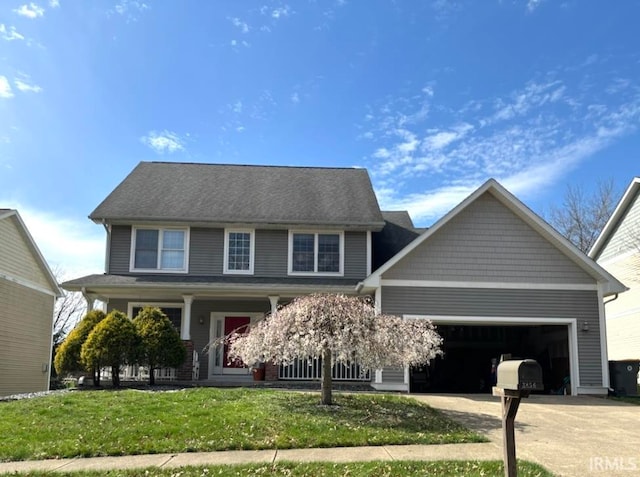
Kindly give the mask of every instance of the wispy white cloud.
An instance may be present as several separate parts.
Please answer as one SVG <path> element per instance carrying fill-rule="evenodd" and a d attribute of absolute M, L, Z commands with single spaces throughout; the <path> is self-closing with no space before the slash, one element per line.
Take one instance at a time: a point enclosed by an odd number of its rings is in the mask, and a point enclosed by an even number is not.
<path fill-rule="evenodd" d="M 543 0 L 528 0 L 527 3 L 527 9 L 529 12 L 533 12 L 535 10 L 542 4 Z"/>
<path fill-rule="evenodd" d="M 20 79 L 16 79 L 15 78 L 14 83 L 17 89 L 22 92 L 27 92 L 38 93 L 42 92 L 42 88 L 36 84 L 32 84 Z"/>
<path fill-rule="evenodd" d="M 5 24 L 0 24 L 0 35 L 4 40 L 9 41 L 20 40 L 24 40 L 25 37 L 21 34 L 17 32 L 15 26 L 6 27 Z"/>
<path fill-rule="evenodd" d="M 137 21 L 142 13 L 150 8 L 148 4 L 142 1 L 136 0 L 119 0 L 108 13 L 110 15 L 114 14 L 114 13 L 126 18 L 128 22 L 133 22 Z"/>
<path fill-rule="evenodd" d="M 141 141 L 156 152 L 161 154 L 166 153 L 172 153 L 185 150 L 184 141 L 176 133 L 166 130 L 160 132 L 150 131 L 147 135 L 142 137 Z"/>
<path fill-rule="evenodd" d="M 289 5 L 285 5 L 274 8 L 265 5 L 260 8 L 260 13 L 263 15 L 267 15 L 276 20 L 282 18 L 287 17 L 293 13 L 293 11 Z"/>
<path fill-rule="evenodd" d="M 249 25 L 245 22 L 236 17 L 234 17 L 229 19 L 233 25 L 239 29 L 243 34 L 245 34 L 249 33 L 250 29 Z"/>
<path fill-rule="evenodd" d="M 12 98 L 14 95 L 10 84 L 8 79 L 4 76 L 0 76 L 0 98 L 6 98 L 4 99 Z"/>
<path fill-rule="evenodd" d="M 235 48 L 238 47 L 243 46 L 241 47 L 249 48 L 250 47 L 250 43 L 244 40 L 240 41 L 234 39 L 230 41 L 230 45 Z"/>
<path fill-rule="evenodd" d="M 60 5 L 59 0 L 49 0 L 49 7 L 52 8 L 58 8 Z"/>
<path fill-rule="evenodd" d="M 370 157 L 372 175 L 382 208 L 408 209 L 416 220 L 426 222 L 438 218 L 490 177 L 496 178 L 521 198 L 533 197 L 561 180 L 582 163 L 623 137 L 640 130 L 640 90 L 621 76 L 610 77 L 607 84 L 596 83 L 585 86 L 579 79 L 588 73 L 559 76 L 555 71 L 499 97 L 478 98 L 468 101 L 457 109 L 435 102 L 435 98 L 426 98 L 426 104 L 439 114 L 433 119 L 429 114 L 412 122 L 408 120 L 424 107 L 415 97 L 388 99 L 376 107 L 370 107 L 364 117 L 363 126 L 368 131 L 358 137 L 373 141 Z M 402 191 L 408 188 L 422 191 L 407 197 Z M 581 67 L 600 70 L 596 63 Z"/>
<path fill-rule="evenodd" d="M 297 104 L 300 102 L 300 98 L 298 92 L 293 92 L 295 93 L 291 94 L 290 99 L 292 103 Z"/>
<path fill-rule="evenodd" d="M 44 8 L 32 2 L 28 4 L 24 4 L 17 8 L 13 10 L 17 14 L 28 18 L 33 19 L 44 16 Z"/>

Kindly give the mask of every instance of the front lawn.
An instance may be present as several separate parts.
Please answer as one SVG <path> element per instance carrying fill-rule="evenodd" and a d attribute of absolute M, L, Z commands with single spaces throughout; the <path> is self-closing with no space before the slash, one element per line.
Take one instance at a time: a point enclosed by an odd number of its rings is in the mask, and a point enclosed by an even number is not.
<path fill-rule="evenodd" d="M 504 475 L 503 462 L 452 461 L 418 462 L 412 461 L 397 461 L 393 462 L 374 462 L 341 464 L 327 463 L 287 463 L 219 466 L 172 468 L 154 468 L 131 470 L 91 471 L 60 473 L 30 472 L 29 476 L 36 477 L 52 476 L 91 477 L 115 476 L 122 477 L 202 477 L 209 476 L 228 477 L 251 476 L 286 477 L 368 477 L 373 475 L 377 477 L 431 476 L 446 477 L 499 477 Z M 518 461 L 518 476 L 523 477 L 553 477 L 553 475 L 540 466 L 528 462 Z"/>
<path fill-rule="evenodd" d="M 76 391 L 20 401 L 0 402 L 0 460 L 17 460 L 74 457 L 225 450 L 326 447 L 403 444 L 430 444 L 484 442 L 485 438 L 464 428 L 428 406 L 404 396 L 336 394 L 336 406 L 320 406 L 318 394 L 264 390 L 199 388 L 165 392 L 129 390 Z"/>

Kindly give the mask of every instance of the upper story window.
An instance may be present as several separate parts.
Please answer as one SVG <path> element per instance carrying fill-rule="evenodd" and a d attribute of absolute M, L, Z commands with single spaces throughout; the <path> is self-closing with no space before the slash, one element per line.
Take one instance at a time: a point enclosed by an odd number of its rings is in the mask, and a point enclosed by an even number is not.
<path fill-rule="evenodd" d="M 187 272 L 188 243 L 188 228 L 134 228 L 132 238 L 131 271 Z"/>
<path fill-rule="evenodd" d="M 344 251 L 344 235 L 340 232 L 321 233 L 311 232 L 290 232 L 289 237 L 289 274 L 314 274 L 343 275 Z"/>
<path fill-rule="evenodd" d="M 224 273 L 233 274 L 253 274 L 254 266 L 254 230 L 225 230 L 224 260 Z"/>

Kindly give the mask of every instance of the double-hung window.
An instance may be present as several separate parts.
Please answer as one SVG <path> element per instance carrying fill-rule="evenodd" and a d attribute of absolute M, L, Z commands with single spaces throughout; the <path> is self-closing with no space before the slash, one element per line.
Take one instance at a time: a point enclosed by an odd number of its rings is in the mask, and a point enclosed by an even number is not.
<path fill-rule="evenodd" d="M 224 273 L 231 274 L 253 274 L 254 266 L 254 230 L 235 230 L 227 229 L 225 233 L 224 258 Z"/>
<path fill-rule="evenodd" d="M 182 228 L 145 228 L 133 228 L 132 238 L 131 271 L 187 272 L 188 243 L 188 229 Z"/>
<path fill-rule="evenodd" d="M 295 232 L 291 231 L 289 235 L 289 274 L 311 274 L 343 275 L 343 253 L 344 245 L 343 234 L 339 232 Z"/>

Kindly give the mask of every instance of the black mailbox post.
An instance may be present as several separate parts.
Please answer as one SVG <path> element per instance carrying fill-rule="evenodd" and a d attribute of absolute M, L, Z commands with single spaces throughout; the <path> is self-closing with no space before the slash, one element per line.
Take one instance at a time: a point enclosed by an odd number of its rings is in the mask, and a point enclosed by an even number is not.
<path fill-rule="evenodd" d="M 523 360 L 514 360 L 502 361 L 497 368 L 497 383 L 493 390 L 493 396 L 501 396 L 505 477 L 517 477 L 517 470 L 514 425 L 515 417 L 522 397 L 528 397 L 532 391 L 538 391 L 543 390 L 542 370 L 540 366 L 535 360 L 527 359 Z"/>

